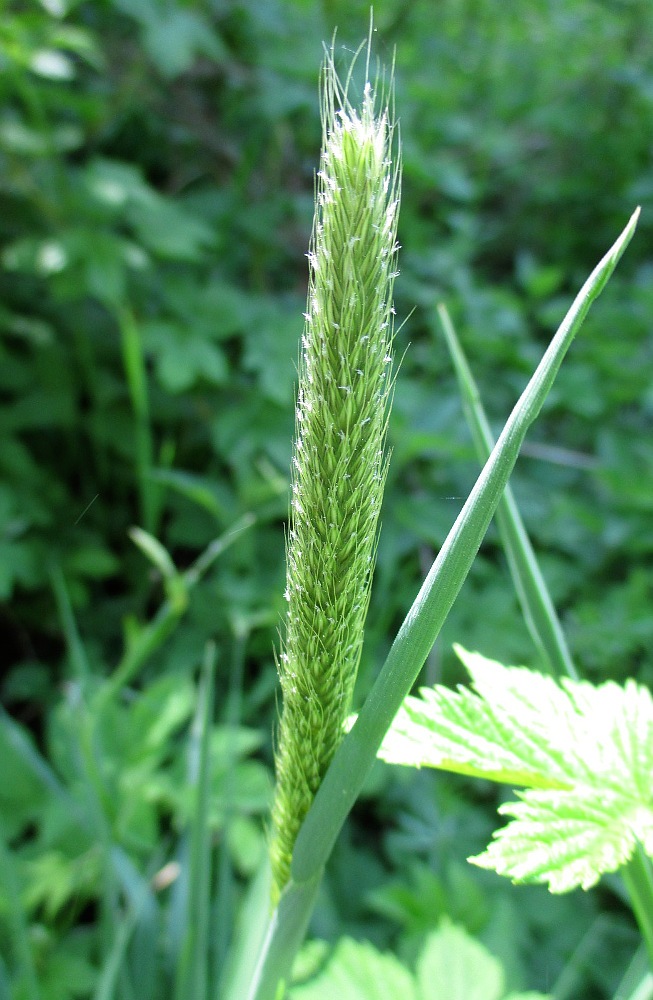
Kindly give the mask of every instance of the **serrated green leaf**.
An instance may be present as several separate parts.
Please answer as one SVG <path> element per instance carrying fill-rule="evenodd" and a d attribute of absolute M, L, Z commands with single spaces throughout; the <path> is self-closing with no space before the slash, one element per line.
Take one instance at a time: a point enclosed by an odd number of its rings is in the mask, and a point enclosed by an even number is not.
<path fill-rule="evenodd" d="M 506 803 L 499 811 L 514 819 L 497 833 L 487 851 L 469 861 L 520 881 L 547 882 L 552 892 L 564 892 L 580 886 L 587 890 L 606 872 L 614 871 L 629 860 L 638 841 L 649 856 L 653 855 L 653 797 L 650 780 L 653 763 L 653 700 L 648 689 L 629 679 L 623 687 L 609 681 L 598 686 L 565 678 L 561 682 L 523 668 L 503 666 L 480 655 L 457 650 L 472 678 L 473 690 L 460 688 L 455 692 L 441 686 L 422 690 L 420 698 L 407 698 L 378 754 L 388 762 L 433 767 L 527 787 L 516 802 Z"/>
<path fill-rule="evenodd" d="M 520 794 L 520 801 L 504 804 L 499 811 L 513 817 L 513 821 L 496 833 L 493 841 L 484 853 L 468 860 L 480 867 L 492 869 L 517 881 L 547 881 L 551 892 L 562 893 L 577 887 L 587 889 L 596 884 L 602 873 L 614 871 L 626 863 L 632 854 L 637 840 L 641 841 L 650 855 L 653 847 L 653 809 L 611 790 L 595 787 L 581 787 L 565 792 L 531 790 Z"/>
<path fill-rule="evenodd" d="M 304 977 L 290 991 L 289 1000 L 371 1000 L 503 1000 L 505 987 L 504 971 L 501 964 L 478 940 L 445 919 L 437 930 L 428 935 L 417 962 L 416 977 L 394 956 L 379 952 L 368 943 L 345 938 L 341 939 L 330 956 L 325 956 L 324 942 L 312 942 L 306 946 L 295 965 L 295 977 Z M 547 996 L 537 993 L 512 994 L 505 1000 L 548 1000 Z"/>
<path fill-rule="evenodd" d="M 461 928 L 444 922 L 439 930 L 429 936 L 419 959 L 417 972 L 420 989 L 420 1000 L 443 997 L 449 1000 L 500 1000 L 504 991 L 504 973 L 501 965 L 480 942 L 469 935 Z"/>
<path fill-rule="evenodd" d="M 414 979 L 408 970 L 392 955 L 380 953 L 367 942 L 359 942 L 344 937 L 338 943 L 329 961 L 319 973 L 305 983 L 293 987 L 289 994 L 289 1000 L 333 1000 L 334 996 L 341 1000 L 396 1000 L 397 996 L 404 1000 L 421 1000 L 417 994 Z"/>
<path fill-rule="evenodd" d="M 541 709 L 548 700 L 551 714 L 559 719 L 558 688 L 552 680 L 520 668 L 505 668 L 500 664 L 477 656 L 482 668 L 473 674 L 474 660 L 465 653 L 465 663 L 474 679 L 493 692 L 492 702 L 466 688 L 455 692 L 443 686 L 421 690 L 419 698 L 408 696 L 383 742 L 378 755 L 389 763 L 420 767 L 427 766 L 502 782 L 542 788 L 565 788 L 573 784 L 573 772 L 569 771 L 567 758 L 546 742 L 546 732 L 541 730 L 542 713 L 536 717 L 532 725 L 525 725 L 526 715 L 534 713 L 533 694 Z M 511 670 L 512 687 L 508 690 L 505 679 L 501 687 L 502 671 Z M 542 690 L 525 690 L 531 678 L 535 689 L 541 686 Z"/>

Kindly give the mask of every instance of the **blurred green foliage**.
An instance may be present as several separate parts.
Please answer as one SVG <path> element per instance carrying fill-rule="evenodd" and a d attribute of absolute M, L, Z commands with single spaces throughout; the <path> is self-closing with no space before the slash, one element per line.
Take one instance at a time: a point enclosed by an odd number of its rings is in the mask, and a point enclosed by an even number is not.
<path fill-rule="evenodd" d="M 224 959 L 238 896 L 262 849 L 276 692 L 273 650 L 283 607 L 283 553 L 297 348 L 303 322 L 313 189 L 320 135 L 317 81 L 323 42 L 336 35 L 347 57 L 367 34 L 368 4 L 338 0 L 37 0 L 4 4 L 0 28 L 0 618 L 3 648 L 0 816 L 0 996 L 88 997 L 113 954 L 124 911 L 180 851 L 188 815 L 184 762 L 195 697 L 194 679 L 208 639 L 216 642 L 217 729 L 212 737 L 211 830 L 217 848 L 215 963 Z M 501 425 L 575 290 L 640 201 L 644 210 L 637 237 L 575 345 L 514 477 L 515 492 L 581 668 L 590 679 L 633 677 L 651 683 L 653 522 L 651 201 L 653 193 L 653 9 L 648 0 L 533 0 L 519 8 L 486 0 L 381 0 L 375 7 L 375 54 L 395 71 L 404 160 L 397 345 L 402 358 L 390 431 L 393 454 L 360 684 L 365 689 L 475 477 L 476 464 L 444 348 L 435 338 L 435 303 L 447 299 L 492 417 Z M 533 889 L 509 893 L 490 877 L 458 866 L 488 838 L 496 793 L 420 775 L 389 775 L 380 765 L 336 853 L 313 924 L 316 935 L 360 934 L 412 961 L 444 914 L 477 933 L 505 965 L 508 989 L 549 989 L 556 978 L 576 998 L 610 996 L 637 939 L 614 894 L 555 901 Z M 428 680 L 459 678 L 448 647 L 454 639 L 502 660 L 535 663 L 496 538 L 491 533 L 427 668 Z M 127 949 L 145 1000 L 166 995 L 176 937 L 174 886 L 147 893 Z M 182 573 L 246 514 L 252 521 L 188 587 Z M 131 543 L 132 524 L 160 540 L 169 562 Z M 112 671 L 131 661 L 127 687 L 109 694 Z M 144 962 L 152 939 L 163 958 L 157 972 Z M 130 996 L 125 972 L 115 995 Z"/>

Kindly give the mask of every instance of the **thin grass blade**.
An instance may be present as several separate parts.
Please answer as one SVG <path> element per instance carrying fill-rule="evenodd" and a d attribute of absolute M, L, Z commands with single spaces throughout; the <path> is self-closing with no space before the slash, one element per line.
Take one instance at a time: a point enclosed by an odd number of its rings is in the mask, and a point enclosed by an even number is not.
<path fill-rule="evenodd" d="M 143 523 L 148 532 L 152 533 L 156 532 L 160 507 L 161 487 L 151 474 L 153 463 L 153 445 L 150 421 L 146 366 L 141 335 L 135 318 L 130 310 L 122 309 L 119 318 L 123 362 L 128 383 L 134 417 L 134 435 L 136 464 L 139 488 L 141 512 Z"/>
<path fill-rule="evenodd" d="M 78 629 L 63 572 L 60 565 L 53 565 L 50 570 L 50 578 L 67 647 L 73 674 L 77 682 L 86 690 L 90 673 L 88 661 L 82 640 Z"/>
<path fill-rule="evenodd" d="M 232 944 L 213 1000 L 242 1000 L 247 997 L 248 985 L 254 981 L 254 973 L 259 956 L 264 952 L 263 945 L 267 934 L 270 915 L 270 893 L 272 876 L 268 857 L 266 853 L 255 877 L 250 884 L 239 911 Z"/>
<path fill-rule="evenodd" d="M 633 957 L 614 995 L 613 1000 L 653 1000 L 653 973 L 651 972 L 645 947 L 640 945 Z"/>
<path fill-rule="evenodd" d="M 236 891 L 236 878 L 233 868 L 229 841 L 235 812 L 234 805 L 237 788 L 237 754 L 235 750 L 237 728 L 241 722 L 246 648 L 249 635 L 249 626 L 246 616 L 238 617 L 232 624 L 234 639 L 231 661 L 229 669 L 229 686 L 226 699 L 225 721 L 230 737 L 227 741 L 226 754 L 222 764 L 225 771 L 222 806 L 224 823 L 221 841 L 217 849 L 217 867 L 216 892 L 219 904 L 216 908 L 216 927 L 213 935 L 214 947 L 212 982 L 217 982 L 228 955 L 233 932 Z"/>
<path fill-rule="evenodd" d="M 175 997 L 180 1000 L 191 997 L 195 1000 L 205 1000 L 207 995 L 209 904 L 211 888 L 211 850 L 208 817 L 210 790 L 210 764 L 209 745 L 214 706 L 216 650 L 214 644 L 209 644 L 204 658 L 197 710 L 192 730 L 189 767 L 191 784 L 195 787 L 195 807 L 190 821 L 187 883 L 188 887 L 185 929 L 177 971 Z"/>
<path fill-rule="evenodd" d="M 653 970 L 653 863 L 639 843 L 630 861 L 620 872 L 627 890 L 630 903 L 634 913 L 648 953 L 650 969 Z"/>
<path fill-rule="evenodd" d="M 119 981 L 124 972 L 127 948 L 133 932 L 135 923 L 135 914 L 130 912 L 119 925 L 113 939 L 112 946 L 105 959 L 94 995 L 92 1000 L 116 1000 L 116 992 L 119 987 Z"/>
<path fill-rule="evenodd" d="M 157 959 L 156 943 L 159 919 L 156 899 L 148 881 L 140 875 L 127 855 L 118 847 L 114 846 L 110 852 L 111 869 L 128 903 L 127 910 L 116 921 L 115 932 L 103 964 L 93 1000 L 120 1000 L 134 994 L 132 984 L 136 978 L 138 985 L 138 1000 L 149 1000 L 154 994 Z M 151 941 L 149 953 L 144 955 L 142 947 L 139 955 L 130 954 L 130 944 L 133 948 L 135 938 L 141 946 L 144 935 Z"/>
<path fill-rule="evenodd" d="M 253 978 L 243 1000 L 277 1000 L 284 995 L 283 985 L 289 976 L 293 959 L 304 939 L 321 881 L 323 870 L 319 869 L 309 880 L 299 884 L 291 880 L 285 888 L 268 924 L 265 940 L 255 968 Z"/>
<path fill-rule="evenodd" d="M 251 527 L 256 522 L 252 515 L 247 514 L 240 517 L 227 532 L 212 541 L 191 566 L 179 576 L 180 589 L 175 601 L 169 598 L 162 603 L 152 620 L 144 627 L 137 638 L 128 648 L 111 677 L 98 693 L 96 709 L 112 698 L 126 685 L 132 682 L 135 677 L 148 659 L 173 631 L 186 610 L 186 606 L 180 598 L 181 592 L 188 594 L 197 584 L 219 556 L 232 544 L 237 540 L 241 532 Z"/>
<path fill-rule="evenodd" d="M 567 675 L 578 680 L 578 674 L 571 657 L 565 637 L 543 576 L 525 528 L 510 486 L 506 487 L 495 514 L 501 539 L 526 623 L 544 664 L 555 677 Z M 486 462 L 495 444 L 477 386 L 445 306 L 438 305 L 438 314 L 459 383 L 465 414 L 480 461 Z"/>

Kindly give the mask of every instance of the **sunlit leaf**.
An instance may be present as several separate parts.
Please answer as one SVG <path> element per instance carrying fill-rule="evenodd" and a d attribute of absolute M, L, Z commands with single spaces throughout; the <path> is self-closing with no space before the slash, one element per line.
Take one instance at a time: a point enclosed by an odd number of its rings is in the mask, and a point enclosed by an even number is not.
<path fill-rule="evenodd" d="M 290 991 L 289 1000 L 371 1000 L 490 1000 L 548 1000 L 543 994 L 535 993 L 505 995 L 504 971 L 500 962 L 475 938 L 460 927 L 443 920 L 439 928 L 428 935 L 417 960 L 416 976 L 393 955 L 379 952 L 368 943 L 342 938 L 331 954 L 325 956 L 325 946 L 320 942 L 313 942 L 304 949 L 295 967 L 295 976 L 300 980 Z"/>
<path fill-rule="evenodd" d="M 637 841 L 653 856 L 653 797 L 649 783 L 653 759 L 653 700 L 648 689 L 630 680 L 622 687 L 610 681 L 598 686 L 565 678 L 560 682 L 523 668 L 510 667 L 457 649 L 472 678 L 473 689 L 459 688 L 456 693 L 442 686 L 422 690 L 420 698 L 407 698 L 378 754 L 389 763 L 434 767 L 526 787 L 517 801 L 504 804 L 499 811 L 514 819 L 496 835 L 486 852 L 469 860 L 519 881 L 546 882 L 554 893 L 578 887 L 589 888 L 606 872 L 615 871 L 631 857 Z"/>
<path fill-rule="evenodd" d="M 394 956 L 380 952 L 367 942 L 359 942 L 342 937 L 324 968 L 306 982 L 293 988 L 290 994 L 290 1000 L 331 1000 L 335 997 L 342 1000 L 420 1000 L 416 985 L 412 975 Z"/>

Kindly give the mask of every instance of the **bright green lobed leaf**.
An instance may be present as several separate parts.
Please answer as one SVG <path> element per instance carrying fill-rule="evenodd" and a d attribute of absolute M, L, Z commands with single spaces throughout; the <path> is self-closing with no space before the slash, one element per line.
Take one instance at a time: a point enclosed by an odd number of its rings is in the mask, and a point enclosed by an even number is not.
<path fill-rule="evenodd" d="M 430 935 L 419 958 L 417 971 L 420 988 L 420 997 L 424 1000 L 441 997 L 450 1000 L 499 1000 L 504 994 L 504 973 L 501 965 L 478 940 L 468 935 L 462 928 L 444 921 L 438 931 Z"/>
<path fill-rule="evenodd" d="M 379 952 L 368 943 L 345 938 L 339 941 L 328 960 L 324 962 L 324 948 L 320 942 L 312 942 L 304 950 L 295 966 L 295 975 L 301 980 L 290 990 L 290 1000 L 371 1000 L 502 1000 L 505 996 L 505 981 L 503 966 L 481 943 L 462 928 L 444 920 L 438 929 L 429 934 L 418 957 L 415 977 L 395 956 Z M 510 994 L 505 1000 L 548 1000 L 540 993 Z M 317 970 L 311 974 L 311 961 Z"/>
<path fill-rule="evenodd" d="M 359 942 L 344 937 L 338 943 L 330 959 L 322 971 L 302 984 L 294 987 L 290 993 L 290 1000 L 331 1000 L 334 996 L 342 1000 L 395 1000 L 398 996 L 405 1000 L 420 1000 L 412 975 L 394 956 L 378 952 L 374 947 L 365 942 Z"/>
<path fill-rule="evenodd" d="M 634 851 L 636 840 L 640 840 L 649 854 L 653 853 L 653 809 L 649 805 L 604 788 L 598 783 L 593 787 L 581 787 L 564 793 L 534 790 L 520 794 L 520 801 L 503 804 L 499 812 L 514 817 L 513 822 L 495 833 L 495 838 L 484 853 L 469 860 L 480 867 L 492 869 L 517 881 L 546 881 L 552 892 L 563 893 L 579 886 L 586 889 L 594 885 L 602 873 L 614 871 L 627 862 Z"/>
<path fill-rule="evenodd" d="M 523 668 L 506 666 L 457 648 L 457 652 L 471 675 L 473 688 L 453 691 L 440 686 L 422 690 L 420 698 L 407 698 L 378 754 L 388 762 L 416 766 L 429 766 L 527 787 L 517 801 L 506 804 L 499 810 L 514 819 L 496 834 L 487 851 L 470 861 L 520 881 L 547 882 L 552 892 L 564 892 L 579 886 L 588 889 L 606 872 L 614 871 L 630 859 L 638 840 L 649 855 L 653 855 L 653 797 L 650 780 L 653 758 L 653 700 L 648 689 L 630 680 L 622 687 L 610 681 L 597 686 L 564 678 L 561 682 Z"/>

